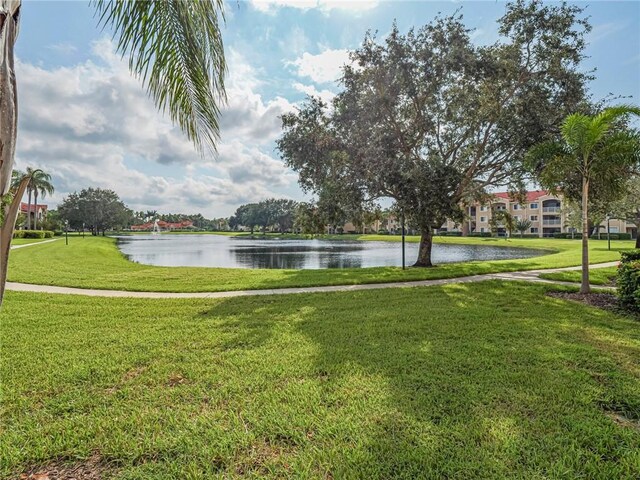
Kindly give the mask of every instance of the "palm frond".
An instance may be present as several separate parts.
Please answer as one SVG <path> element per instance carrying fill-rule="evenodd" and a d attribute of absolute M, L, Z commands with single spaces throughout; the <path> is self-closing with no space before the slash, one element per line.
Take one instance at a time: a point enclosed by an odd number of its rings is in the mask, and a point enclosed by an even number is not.
<path fill-rule="evenodd" d="M 171 120 L 178 124 L 202 154 L 207 150 L 215 152 L 219 134 L 220 105 L 226 101 L 224 83 L 226 71 L 226 65 L 219 20 L 224 21 L 223 0 L 171 0 L 153 1 L 93 0 L 101 25 L 112 27 L 117 41 L 117 49 L 120 54 L 129 58 L 129 68 L 141 81 L 156 104 L 163 112 L 168 111 Z"/>
<path fill-rule="evenodd" d="M 585 143 L 592 120 L 591 117 L 578 113 L 567 115 L 561 126 L 561 134 L 566 143 L 573 151 L 577 155 L 582 155 Z"/>

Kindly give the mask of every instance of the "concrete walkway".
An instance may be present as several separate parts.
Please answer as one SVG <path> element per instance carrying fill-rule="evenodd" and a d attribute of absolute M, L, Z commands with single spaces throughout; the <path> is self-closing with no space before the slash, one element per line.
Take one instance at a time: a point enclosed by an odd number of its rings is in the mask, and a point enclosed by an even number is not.
<path fill-rule="evenodd" d="M 60 238 L 49 239 L 51 240 L 38 241 L 34 242 L 25 244 L 11 246 L 9 250 L 14 250 L 28 247 L 36 245 L 40 245 L 60 240 Z"/>
<path fill-rule="evenodd" d="M 225 298 L 260 295 L 276 295 L 310 293 L 359 291 L 377 289 L 434 286 L 461 283 L 470 283 L 491 280 L 525 281 L 550 284 L 576 286 L 576 283 L 542 279 L 538 275 L 545 273 L 580 270 L 580 266 L 538 270 L 498 273 L 443 279 L 369 284 L 327 286 L 254 290 L 215 292 L 199 292 L 189 293 L 167 292 L 147 292 L 112 290 L 90 289 L 29 284 L 8 282 L 6 288 L 13 291 L 60 294 L 68 294 L 98 297 L 155 298 Z M 591 265 L 590 268 L 601 268 L 617 266 L 618 262 L 603 263 Z M 611 290 L 612 287 L 591 286 L 595 289 Z"/>

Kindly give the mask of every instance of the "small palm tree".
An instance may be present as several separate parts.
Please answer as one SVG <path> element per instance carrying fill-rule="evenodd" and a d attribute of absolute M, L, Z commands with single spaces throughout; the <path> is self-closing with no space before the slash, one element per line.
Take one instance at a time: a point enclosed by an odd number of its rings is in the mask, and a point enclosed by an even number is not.
<path fill-rule="evenodd" d="M 51 176 L 41 170 L 36 170 L 31 173 L 31 178 L 29 185 L 34 196 L 34 223 L 33 228 L 37 230 L 38 208 L 38 196 L 41 195 L 43 199 L 47 194 L 52 195 L 55 189 L 51 182 Z"/>
<path fill-rule="evenodd" d="M 581 293 L 589 293 L 589 256 L 588 252 L 589 230 L 589 204 L 590 184 L 597 179 L 609 189 L 620 189 L 625 180 L 625 174 L 632 166 L 640 163 L 640 139 L 637 133 L 625 128 L 622 121 L 629 115 L 640 115 L 640 108 L 628 105 L 622 105 L 605 109 L 593 116 L 578 113 L 567 116 L 561 126 L 561 138 L 539 144 L 529 151 L 528 161 L 543 187 L 553 191 L 557 189 L 561 189 L 567 198 L 581 202 L 582 226 L 582 270 Z M 606 183 L 601 181 L 606 178 Z"/>
<path fill-rule="evenodd" d="M 524 219 L 522 219 L 515 222 L 515 229 L 520 232 L 520 236 L 523 237 L 524 233 L 531 228 L 532 224 L 532 222 L 528 220 Z"/>

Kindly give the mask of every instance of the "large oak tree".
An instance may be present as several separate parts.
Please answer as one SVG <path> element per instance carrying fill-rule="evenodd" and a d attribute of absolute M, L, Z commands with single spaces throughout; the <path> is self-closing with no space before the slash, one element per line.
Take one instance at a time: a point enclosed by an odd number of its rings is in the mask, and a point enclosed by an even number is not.
<path fill-rule="evenodd" d="M 343 89 L 329 106 L 312 97 L 299 111 L 283 116 L 283 134 L 277 144 L 286 164 L 299 173 L 301 187 L 318 194 L 329 184 L 364 200 L 390 197 L 420 231 L 421 241 L 416 266 L 431 266 L 432 235 L 448 218 L 462 222 L 465 203 L 483 196 L 490 187 L 517 185 L 522 172 L 522 157 L 531 146 L 556 132 L 561 120 L 585 102 L 585 85 L 590 77 L 578 69 L 585 43 L 584 35 L 590 28 L 579 7 L 518 1 L 506 5 L 506 13 L 498 22 L 501 39 L 489 46 L 475 46 L 460 15 L 439 18 L 419 29 L 402 34 L 396 26 L 382 43 L 369 33 L 360 48 L 351 53 L 352 64 L 345 66 L 342 81 Z"/>

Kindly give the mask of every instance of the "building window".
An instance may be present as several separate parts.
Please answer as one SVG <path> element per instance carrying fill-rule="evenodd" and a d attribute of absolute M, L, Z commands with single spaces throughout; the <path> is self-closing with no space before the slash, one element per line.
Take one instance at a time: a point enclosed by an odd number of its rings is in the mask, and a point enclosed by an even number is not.
<path fill-rule="evenodd" d="M 481 222 L 486 222 L 486 218 L 485 216 L 481 216 L 480 219 Z"/>
<path fill-rule="evenodd" d="M 513 206 L 513 210 L 519 210 L 520 207 L 519 204 L 514 204 Z"/>
<path fill-rule="evenodd" d="M 539 232 L 538 228 L 537 227 L 533 227 L 530 229 L 530 233 L 535 234 Z"/>
<path fill-rule="evenodd" d="M 538 216 L 536 215 L 531 215 L 530 218 L 531 221 L 538 221 Z"/>
<path fill-rule="evenodd" d="M 484 233 L 485 232 L 485 228 L 483 227 L 481 227 L 480 230 L 481 233 Z"/>
<path fill-rule="evenodd" d="M 515 221 L 520 221 L 520 216 L 518 215 L 514 215 L 513 217 Z"/>
<path fill-rule="evenodd" d="M 485 206 L 481 206 L 480 209 L 480 211 L 486 211 L 487 209 L 487 207 Z"/>
<path fill-rule="evenodd" d="M 619 228 L 617 227 L 610 227 L 610 233 L 619 233 Z"/>
<path fill-rule="evenodd" d="M 531 203 L 530 206 L 531 209 L 538 209 L 539 205 L 538 207 L 538 203 Z"/>

